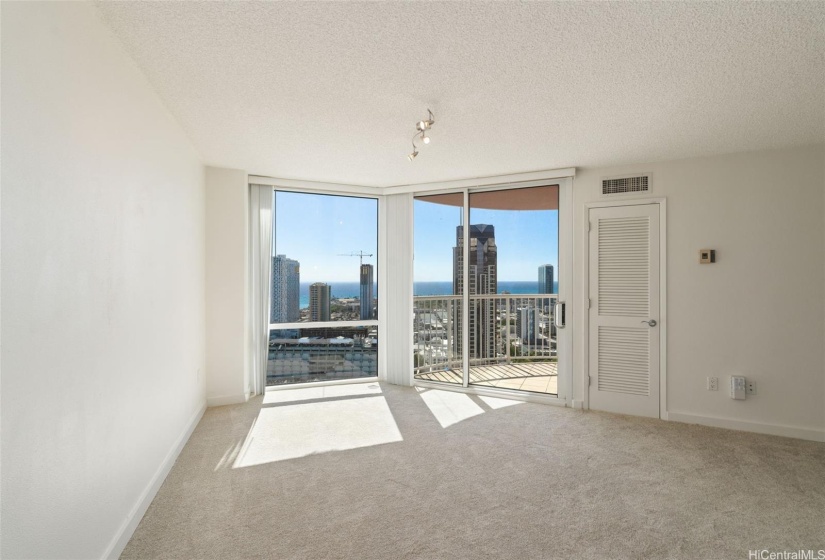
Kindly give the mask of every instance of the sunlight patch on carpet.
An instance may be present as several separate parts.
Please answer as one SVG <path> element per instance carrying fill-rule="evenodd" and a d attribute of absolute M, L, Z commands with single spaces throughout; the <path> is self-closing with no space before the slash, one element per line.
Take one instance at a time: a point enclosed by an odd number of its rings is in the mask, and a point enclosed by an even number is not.
<path fill-rule="evenodd" d="M 470 398 L 467 394 L 455 392 L 433 389 L 418 393 L 419 395 L 440 424 L 442 428 L 446 428 L 457 423 L 477 415 L 483 414 L 484 410 Z"/>
<path fill-rule="evenodd" d="M 377 383 L 332 386 L 267 392 L 261 409 L 232 468 L 246 467 L 334 451 L 348 450 L 401 441 L 402 437 L 387 403 Z"/>

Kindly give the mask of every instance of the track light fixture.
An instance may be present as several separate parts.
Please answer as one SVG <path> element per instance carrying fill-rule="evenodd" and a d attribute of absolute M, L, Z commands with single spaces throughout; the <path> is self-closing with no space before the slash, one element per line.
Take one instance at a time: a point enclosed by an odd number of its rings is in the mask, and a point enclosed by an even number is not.
<path fill-rule="evenodd" d="M 435 121 L 432 113 L 428 108 L 428 119 L 425 121 L 419 121 L 416 126 L 418 131 L 422 132 L 422 133 L 431 128 Z"/>
<path fill-rule="evenodd" d="M 430 129 L 434 123 L 434 117 L 432 112 L 428 108 L 428 116 L 427 120 L 420 121 L 416 123 L 416 133 L 412 138 L 413 152 L 407 156 L 411 162 L 418 154 L 418 147 L 416 144 L 416 139 L 420 140 L 422 144 L 430 144 L 430 137 L 426 136 L 426 131 Z"/>

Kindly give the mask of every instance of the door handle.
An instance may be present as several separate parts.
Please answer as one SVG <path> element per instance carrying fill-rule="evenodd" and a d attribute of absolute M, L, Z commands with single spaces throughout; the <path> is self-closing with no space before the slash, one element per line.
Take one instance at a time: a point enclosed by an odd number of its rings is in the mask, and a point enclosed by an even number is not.
<path fill-rule="evenodd" d="M 652 319 L 648 321 L 642 320 L 641 323 L 647 323 L 650 327 L 654 327 L 657 325 L 657 321 L 653 319 Z"/>
<path fill-rule="evenodd" d="M 554 307 L 554 323 L 557 329 L 565 328 L 566 324 L 566 302 L 557 302 Z"/>

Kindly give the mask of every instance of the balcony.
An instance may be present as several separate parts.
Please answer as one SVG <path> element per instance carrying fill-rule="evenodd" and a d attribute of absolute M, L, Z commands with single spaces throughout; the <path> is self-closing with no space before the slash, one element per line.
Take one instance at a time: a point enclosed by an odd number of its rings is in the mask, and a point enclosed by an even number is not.
<path fill-rule="evenodd" d="M 473 385 L 513 389 L 554 395 L 558 393 L 557 346 L 553 316 L 557 295 L 543 294 L 486 294 L 469 296 L 469 383 Z M 462 323 L 463 306 L 462 295 L 420 296 L 414 298 L 414 375 L 416 380 L 441 382 L 461 385 L 463 380 Z"/>

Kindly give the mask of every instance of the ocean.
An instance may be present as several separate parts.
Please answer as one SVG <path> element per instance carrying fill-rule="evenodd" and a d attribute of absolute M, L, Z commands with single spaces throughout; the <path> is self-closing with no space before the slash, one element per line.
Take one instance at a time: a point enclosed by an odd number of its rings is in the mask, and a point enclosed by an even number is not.
<path fill-rule="evenodd" d="M 414 282 L 414 296 L 440 295 L 452 295 L 452 281 L 442 281 L 440 282 Z M 532 294 L 537 292 L 537 281 L 498 281 L 498 292 L 508 291 L 513 294 Z M 330 282 L 332 298 L 358 298 L 360 294 L 360 286 L 358 282 Z M 300 283 L 300 308 L 307 308 L 309 304 L 309 290 L 310 282 Z M 558 282 L 554 282 L 554 292 L 558 294 Z M 377 284 L 374 284 L 374 293 L 378 294 L 377 289 Z"/>

